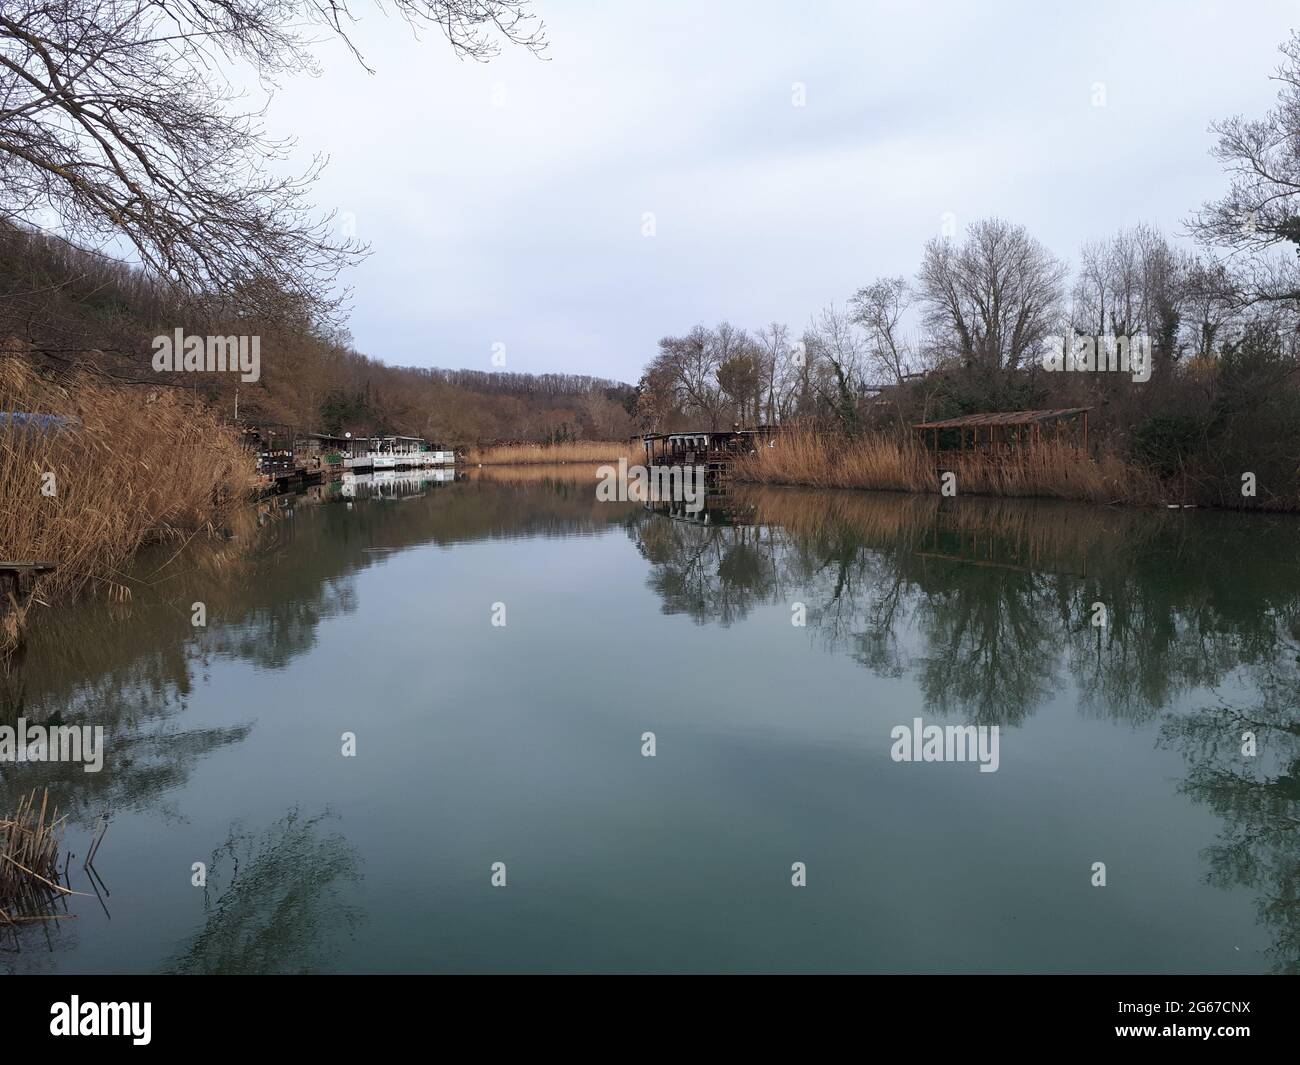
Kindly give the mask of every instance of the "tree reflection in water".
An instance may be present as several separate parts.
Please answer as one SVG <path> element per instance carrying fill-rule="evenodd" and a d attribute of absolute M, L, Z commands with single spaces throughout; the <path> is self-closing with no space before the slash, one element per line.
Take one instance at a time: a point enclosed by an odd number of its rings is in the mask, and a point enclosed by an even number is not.
<path fill-rule="evenodd" d="M 1276 972 L 1300 974 L 1300 681 L 1294 657 L 1262 666 L 1256 683 L 1260 701 L 1244 709 L 1225 705 L 1168 718 L 1161 733 L 1165 742 L 1180 749 L 1190 768 L 1180 790 L 1211 809 L 1225 822 L 1216 843 L 1204 851 L 1208 882 L 1219 887 L 1243 886 L 1255 893 L 1258 919 L 1272 930 L 1273 944 L 1268 950 Z M 1256 754 L 1247 754 L 1252 736 Z"/>
<path fill-rule="evenodd" d="M 165 810 L 206 754 L 242 741 L 256 723 L 192 728 L 181 712 L 214 663 L 228 657 L 283 671 L 314 648 L 321 620 L 358 610 L 358 575 L 376 561 L 421 544 L 602 535 L 613 529 L 632 537 L 663 610 L 704 625 L 737 625 L 760 609 L 806 603 L 808 639 L 880 676 L 912 679 L 931 714 L 981 724 L 1022 725 L 1060 694 L 1072 690 L 1080 713 L 1130 726 L 1163 725 L 1162 737 L 1188 761 L 1184 792 L 1223 819 L 1222 836 L 1205 854 L 1211 883 L 1244 886 L 1258 898 L 1260 921 L 1273 929 L 1275 967 L 1294 972 L 1300 956 L 1296 837 L 1300 742 L 1296 666 L 1300 637 L 1300 564 L 1293 518 L 1192 512 L 1145 512 L 1016 500 L 941 499 L 888 494 L 762 490 L 710 502 L 707 525 L 652 515 L 638 505 L 597 503 L 593 483 L 532 470 L 517 483 L 497 474 L 434 489 L 407 504 L 328 505 L 249 533 L 241 550 L 206 547 L 137 587 L 130 604 L 91 603 L 38 621 L 24 660 L 0 680 L 0 719 L 102 724 L 120 751 L 93 780 L 68 766 L 26 766 L 0 781 L 0 790 L 49 784 L 76 818 L 131 806 Z M 207 924 L 174 958 L 178 971 L 329 968 L 332 938 L 360 920 L 342 893 L 358 875 L 356 857 L 341 837 L 293 811 L 261 835 L 235 829 L 212 863 Z M 1240 734 L 1253 725 L 1261 750 L 1254 761 L 1240 757 Z M 197 631 L 190 623 L 189 603 L 207 602 L 209 625 Z M 1210 711 L 1213 690 L 1232 686 L 1232 696 Z M 1106 627 L 1091 624 L 1098 602 L 1106 607 Z"/>
<path fill-rule="evenodd" d="M 341 937 L 351 936 L 365 914 L 345 898 L 347 886 L 361 880 L 360 863 L 356 851 L 341 834 L 324 832 L 329 813 L 304 818 L 296 808 L 261 832 L 249 832 L 240 824 L 231 825 L 229 838 L 210 858 L 204 892 L 205 924 L 177 954 L 167 969 L 180 974 L 296 973 L 327 971 Z"/>
<path fill-rule="evenodd" d="M 633 531 L 667 613 L 687 613 L 698 623 L 733 624 L 762 605 L 806 603 L 809 632 L 830 652 L 846 654 L 881 677 L 913 676 L 924 694 L 928 711 L 976 724 L 1021 725 L 1052 696 L 1072 685 L 1081 712 L 1132 725 L 1159 722 L 1161 741 L 1182 751 L 1189 768 L 1180 790 L 1224 819 L 1219 841 L 1204 853 L 1211 885 L 1245 887 L 1255 894 L 1259 921 L 1272 930 L 1274 967 L 1281 972 L 1300 972 L 1300 559 L 1293 519 L 1210 513 L 1175 514 L 1007 500 L 946 500 L 878 494 L 770 490 L 739 493 L 742 520 L 702 525 L 653 516 Z M 1230 684 L 1256 693 L 1251 703 L 1186 710 L 1187 698 Z M 1256 736 L 1258 755 L 1242 756 L 1243 733 Z M 1097 602 L 1105 607 L 1106 625 L 1092 624 Z M 727 501 L 713 501 L 715 518 Z"/>
<path fill-rule="evenodd" d="M 740 492 L 731 501 L 743 520 L 727 525 L 725 500 L 710 504 L 715 520 L 707 525 L 649 514 L 630 531 L 651 568 L 649 581 L 668 613 L 686 613 L 698 623 L 735 624 L 761 606 L 806 603 L 809 632 L 830 652 L 847 653 L 881 676 L 915 675 L 933 712 L 963 716 L 969 723 L 1014 724 L 1027 718 L 1069 680 L 1080 694 L 1082 712 L 1136 723 L 1156 717 L 1186 691 L 1215 686 L 1244 665 L 1268 661 L 1285 651 L 1291 620 L 1300 615 L 1300 572 L 1293 530 L 1285 522 L 1230 514 L 1174 514 L 1019 500 L 949 500 L 882 493 L 815 492 L 788 489 Z M 1096 602 L 1106 609 L 1106 625 L 1093 625 Z"/>

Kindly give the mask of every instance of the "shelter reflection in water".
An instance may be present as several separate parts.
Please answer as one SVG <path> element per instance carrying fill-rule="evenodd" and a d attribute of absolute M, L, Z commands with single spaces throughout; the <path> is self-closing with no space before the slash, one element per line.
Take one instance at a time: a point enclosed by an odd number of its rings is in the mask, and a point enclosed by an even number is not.
<path fill-rule="evenodd" d="M 676 499 L 652 499 L 644 504 L 644 509 L 654 515 L 703 526 L 724 526 L 753 525 L 757 519 L 757 507 L 751 500 L 737 497 L 725 489 L 710 489 L 693 505 L 688 501 Z"/>

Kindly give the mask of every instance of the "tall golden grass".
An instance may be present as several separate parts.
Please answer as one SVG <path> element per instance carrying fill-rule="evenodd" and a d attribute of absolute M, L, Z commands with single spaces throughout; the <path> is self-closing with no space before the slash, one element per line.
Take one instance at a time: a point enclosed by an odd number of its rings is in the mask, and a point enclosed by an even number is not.
<path fill-rule="evenodd" d="M 255 478 L 255 459 L 215 413 L 176 390 L 120 384 L 83 371 L 53 381 L 39 374 L 22 355 L 0 353 L 0 411 L 25 411 L 73 418 L 73 428 L 52 430 L 0 425 L 0 561 L 53 561 L 57 571 L 38 580 L 30 602 L 48 606 L 96 587 L 119 597 L 129 593 L 118 578 L 121 567 L 140 546 L 148 542 L 189 537 L 221 526 L 246 498 Z M 6 602 L 0 612 L 0 652 L 16 644 L 28 606 Z"/>
<path fill-rule="evenodd" d="M 620 457 L 633 461 L 632 456 L 641 454 L 639 447 L 621 441 L 583 441 L 549 445 L 532 445 L 528 444 L 502 445 L 471 449 L 466 458 L 468 465 L 523 465 L 567 463 L 571 462 L 590 463 L 616 462 Z"/>
<path fill-rule="evenodd" d="M 938 493 L 941 487 L 939 469 L 955 471 L 959 494 L 1053 498 L 1100 503 L 1153 504 L 1163 500 L 1165 493 L 1157 477 L 1107 452 L 1095 457 L 1064 441 L 1046 441 L 1026 449 L 992 455 L 943 453 L 939 458 L 916 443 L 884 434 L 847 438 L 797 431 L 781 435 L 775 444 L 736 461 L 731 468 L 738 479 L 754 483 Z"/>
<path fill-rule="evenodd" d="M 18 808 L 10 817 L 0 818 L 0 925 L 14 927 L 23 922 L 59 919 L 51 910 L 58 894 L 73 894 L 61 884 L 57 861 L 62 830 L 67 819 L 50 807 L 48 791 L 44 790 L 38 805 L 35 791 L 19 800 Z"/>
<path fill-rule="evenodd" d="M 472 480 L 509 484 L 534 483 L 546 481 L 556 481 L 597 484 L 602 464 L 596 463 L 571 462 L 566 464 L 487 464 L 481 469 L 475 468 L 468 470 L 468 477 Z"/>

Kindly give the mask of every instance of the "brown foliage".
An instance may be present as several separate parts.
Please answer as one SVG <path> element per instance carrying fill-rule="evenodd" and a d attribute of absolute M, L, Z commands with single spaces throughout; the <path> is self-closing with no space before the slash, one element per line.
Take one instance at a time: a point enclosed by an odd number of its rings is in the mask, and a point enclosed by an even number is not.
<path fill-rule="evenodd" d="M 739 479 L 759 483 L 937 493 L 941 487 L 934 454 L 909 441 L 901 442 L 894 436 L 881 433 L 851 438 L 795 430 L 782 435 L 776 445 L 740 459 L 733 468 Z M 1095 457 L 1064 442 L 1050 441 L 1025 450 L 992 456 L 942 454 L 941 468 L 956 472 L 958 490 L 961 495 L 1032 496 L 1105 503 L 1154 504 L 1164 499 L 1159 483 L 1151 474 L 1108 453 Z"/>
<path fill-rule="evenodd" d="M 254 459 L 216 414 L 178 390 L 113 383 L 84 372 L 55 381 L 40 377 L 24 356 L 0 353 L 0 410 L 44 413 L 69 418 L 70 427 L 58 430 L 0 424 L 0 554 L 5 560 L 54 561 L 58 569 L 38 581 L 33 601 L 47 606 L 96 586 L 122 596 L 126 588 L 116 579 L 123 563 L 145 542 L 191 536 L 220 526 L 246 497 L 255 475 Z M 21 617 L 10 617 L 0 643 L 15 641 Z M 42 492 L 50 484 L 54 494 Z"/>
<path fill-rule="evenodd" d="M 615 462 L 622 457 L 635 462 L 633 446 L 625 442 L 582 441 L 562 444 L 546 445 L 525 444 L 492 446 L 470 450 L 465 461 L 471 465 L 523 465 L 567 463 L 596 463 Z"/>

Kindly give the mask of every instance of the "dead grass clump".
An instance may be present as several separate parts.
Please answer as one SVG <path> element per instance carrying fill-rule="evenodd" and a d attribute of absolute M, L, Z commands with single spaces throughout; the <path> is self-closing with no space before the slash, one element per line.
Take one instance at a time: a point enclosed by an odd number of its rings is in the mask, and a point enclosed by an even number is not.
<path fill-rule="evenodd" d="M 588 463 L 616 462 L 620 457 L 632 461 L 633 445 L 616 441 L 582 441 L 548 445 L 534 444 L 513 444 L 471 449 L 465 460 L 468 465 L 522 465 L 567 463 L 571 462 Z"/>
<path fill-rule="evenodd" d="M 599 479 L 599 474 L 602 464 L 572 462 L 564 464 L 485 465 L 482 469 L 474 468 L 468 472 L 469 479 L 494 483 L 515 484 L 546 482 L 569 482 L 595 485 Z"/>
<path fill-rule="evenodd" d="M 225 522 L 246 497 L 255 477 L 255 459 L 214 412 L 175 389 L 119 384 L 86 372 L 52 381 L 41 376 L 22 355 L 0 353 L 0 411 L 49 414 L 68 419 L 65 429 L 0 423 L 0 557 L 9 561 L 53 561 L 58 569 L 35 583 L 32 602 L 48 605 L 98 586 L 119 598 L 129 594 L 117 577 L 125 561 L 144 543 L 199 534 Z M 13 610 L 0 624 L 0 651 L 17 639 L 23 611 Z"/>
<path fill-rule="evenodd" d="M 52 911 L 57 896 L 72 893 L 59 883 L 58 857 L 62 831 L 67 817 L 58 816 L 57 809 L 50 811 L 48 792 L 43 792 L 38 806 L 35 789 L 30 795 L 20 799 L 17 811 L 11 816 L 0 819 L 0 926 L 13 926 L 28 922 L 58 919 Z"/>
<path fill-rule="evenodd" d="M 936 493 L 940 490 L 940 469 L 955 471 L 960 494 L 1036 497 L 1107 503 L 1155 504 L 1165 495 L 1157 478 L 1109 453 L 1093 456 L 1064 441 L 1046 441 L 1028 449 L 991 455 L 944 452 L 937 457 L 916 443 L 881 433 L 848 439 L 797 430 L 781 436 L 775 445 L 738 460 L 732 468 L 740 479 L 756 483 Z"/>

